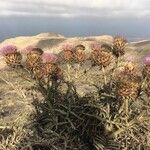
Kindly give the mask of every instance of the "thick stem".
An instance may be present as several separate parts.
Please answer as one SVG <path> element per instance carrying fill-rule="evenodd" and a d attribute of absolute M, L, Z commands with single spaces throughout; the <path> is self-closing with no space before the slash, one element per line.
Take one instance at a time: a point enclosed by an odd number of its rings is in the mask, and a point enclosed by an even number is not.
<path fill-rule="evenodd" d="M 124 101 L 125 106 L 124 104 L 125 107 L 125 111 L 126 119 L 126 123 L 128 123 L 128 121 L 129 109 L 128 110 L 129 106 L 129 101 L 127 97 Z"/>
<path fill-rule="evenodd" d="M 67 75 L 69 82 L 71 80 L 70 71 L 70 69 L 71 67 L 69 63 L 67 65 Z"/>
<path fill-rule="evenodd" d="M 111 104 L 107 103 L 107 114 L 108 112 L 107 116 L 109 119 L 110 115 L 110 105 Z"/>
<path fill-rule="evenodd" d="M 78 78 L 78 76 L 80 68 L 80 62 L 79 64 L 78 62 L 77 67 L 75 75 L 75 78 Z"/>
<path fill-rule="evenodd" d="M 106 86 L 107 81 L 106 72 L 105 73 L 105 69 L 102 65 L 103 78 L 104 78 L 104 83 Z"/>

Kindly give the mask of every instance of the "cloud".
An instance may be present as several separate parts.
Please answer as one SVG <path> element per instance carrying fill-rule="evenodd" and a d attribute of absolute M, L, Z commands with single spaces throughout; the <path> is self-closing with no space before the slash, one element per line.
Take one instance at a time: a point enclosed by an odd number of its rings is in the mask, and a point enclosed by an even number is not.
<path fill-rule="evenodd" d="M 0 2 L 0 15 L 3 16 L 45 16 L 50 17 L 74 17 L 85 16 L 106 17 L 149 17 L 150 15 L 150 1 L 148 0 L 4 0 Z"/>

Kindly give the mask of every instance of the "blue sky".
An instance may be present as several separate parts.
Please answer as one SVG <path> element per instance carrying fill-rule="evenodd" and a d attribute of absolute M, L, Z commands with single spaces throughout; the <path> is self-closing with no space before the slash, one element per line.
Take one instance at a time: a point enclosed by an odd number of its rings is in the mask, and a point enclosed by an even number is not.
<path fill-rule="evenodd" d="M 135 37 L 150 38 L 150 0 L 0 0 L 0 35 L 0 39 L 3 39 L 20 35 L 31 35 L 36 34 L 42 32 L 55 32 L 69 36 L 84 36 L 89 35 L 112 34 L 110 35 L 120 34 L 124 35 L 128 37 Z"/>

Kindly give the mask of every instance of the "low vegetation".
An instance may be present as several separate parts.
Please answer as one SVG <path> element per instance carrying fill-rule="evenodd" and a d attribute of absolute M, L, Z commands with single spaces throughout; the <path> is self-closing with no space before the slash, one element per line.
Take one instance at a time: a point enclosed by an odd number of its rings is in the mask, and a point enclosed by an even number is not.
<path fill-rule="evenodd" d="M 5 150 L 17 150 L 21 149 L 28 150 L 97 150 L 146 150 L 150 149 L 150 96 L 150 56 L 143 57 L 142 68 L 129 57 L 129 61 L 123 62 L 122 58 L 126 52 L 125 49 L 127 42 L 123 37 L 118 36 L 114 38 L 114 42 L 110 45 L 98 42 L 94 42 L 91 46 L 91 53 L 87 55 L 85 46 L 81 44 L 75 45 L 66 44 L 62 46 L 62 52 L 58 55 L 51 53 L 46 53 L 40 48 L 29 46 L 23 50 L 26 51 L 25 62 L 21 62 L 23 57 L 14 45 L 8 45 L 0 49 L 1 54 L 9 67 L 13 68 L 13 71 L 26 72 L 35 83 L 34 87 L 39 94 L 43 95 L 40 97 L 33 97 L 33 102 L 34 110 L 28 121 L 22 126 L 14 127 L 0 126 L 0 149 Z M 85 84 L 85 83 L 94 88 L 94 92 L 89 92 L 82 95 L 78 92 L 79 85 Z M 94 68 L 99 73 L 97 78 L 92 73 Z M 87 61 L 90 65 L 86 65 Z"/>

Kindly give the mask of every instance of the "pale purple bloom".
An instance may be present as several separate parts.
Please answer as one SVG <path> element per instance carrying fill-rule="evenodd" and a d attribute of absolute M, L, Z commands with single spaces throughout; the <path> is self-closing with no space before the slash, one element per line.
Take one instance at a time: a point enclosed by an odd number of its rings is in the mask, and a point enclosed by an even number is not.
<path fill-rule="evenodd" d="M 145 56 L 147 57 L 144 57 L 143 61 L 145 65 L 146 63 L 146 65 L 150 64 L 150 56 Z"/>
<path fill-rule="evenodd" d="M 100 44 L 102 43 L 96 42 L 92 44 L 91 47 L 92 50 L 100 50 L 102 45 Z"/>
<path fill-rule="evenodd" d="M 56 55 L 52 53 L 43 53 L 42 55 L 42 59 L 43 63 L 51 62 L 49 63 L 53 62 L 51 63 L 55 63 L 59 60 L 58 59 L 57 55 Z"/>
<path fill-rule="evenodd" d="M 30 45 L 26 47 L 21 51 L 26 54 L 27 54 L 33 50 L 33 49 L 37 47 L 33 45 Z"/>
<path fill-rule="evenodd" d="M 7 45 L 0 48 L 0 55 L 5 55 L 11 53 L 13 53 L 17 51 L 17 47 L 13 45 Z"/>
<path fill-rule="evenodd" d="M 72 50 L 73 49 L 73 45 L 69 44 L 65 44 L 62 46 L 62 50 Z"/>

